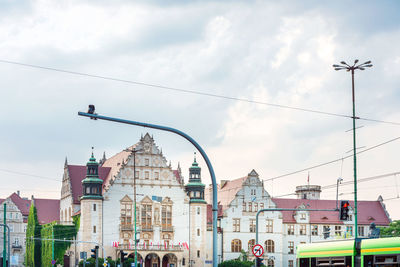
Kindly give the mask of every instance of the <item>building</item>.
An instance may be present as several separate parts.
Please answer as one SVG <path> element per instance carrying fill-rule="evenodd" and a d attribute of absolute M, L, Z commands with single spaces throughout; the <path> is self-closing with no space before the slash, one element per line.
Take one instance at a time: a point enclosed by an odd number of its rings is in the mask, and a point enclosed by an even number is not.
<path fill-rule="evenodd" d="M 90 251 L 97 244 L 101 244 L 100 257 L 106 257 L 119 258 L 122 249 L 132 259 L 135 249 L 135 239 L 138 239 L 137 247 L 138 263 L 153 267 L 164 266 L 202 266 L 207 258 L 206 249 L 206 203 L 204 199 L 204 186 L 201 182 L 201 170 L 195 159 L 189 171 L 189 182 L 185 187 L 183 175 L 179 166 L 174 170 L 165 158 L 161 149 L 156 146 L 153 137 L 146 133 L 135 145 L 131 146 L 108 159 L 104 156 L 98 164 L 93 154 L 85 166 L 71 165 L 65 162 L 60 207 L 61 220 L 66 223 L 71 223 L 74 216 L 79 216 L 80 226 L 77 238 L 77 247 L 71 246 L 69 254 L 74 256 L 74 251 L 86 251 L 90 256 Z M 136 220 L 137 238 L 135 236 L 135 206 L 136 208 Z M 134 193 L 136 186 L 136 198 Z"/>
<path fill-rule="evenodd" d="M 315 185 L 297 186 L 296 191 L 297 199 L 281 198 L 272 198 L 265 189 L 262 181 L 256 171 L 252 170 L 247 176 L 229 181 L 223 180 L 218 186 L 218 199 L 222 210 L 219 214 L 219 243 L 218 252 L 220 261 L 235 259 L 245 253 L 250 260 L 254 259 L 252 249 L 255 243 L 256 229 L 256 215 L 259 210 L 268 208 L 299 209 L 336 209 L 336 200 L 320 200 L 321 187 Z M 302 243 L 315 242 L 337 239 L 352 238 L 354 230 L 354 221 L 353 210 L 350 208 L 350 221 L 340 221 L 338 211 L 332 211 L 270 211 L 260 212 L 258 226 L 259 239 L 258 243 L 262 245 L 265 252 L 263 256 L 264 262 L 267 266 L 291 267 L 296 266 L 296 246 Z M 358 233 L 360 237 L 367 237 L 369 227 L 372 222 L 380 226 L 386 226 L 391 222 L 381 198 L 376 201 L 358 201 Z M 211 188 L 207 189 L 206 201 L 211 204 Z M 329 237 L 325 240 L 324 233 L 329 233 Z M 212 218 L 209 213 L 208 222 Z M 351 207 L 354 202 L 350 201 Z M 209 251 L 213 248 L 209 247 Z"/>
<path fill-rule="evenodd" d="M 6 204 L 6 224 L 8 225 L 10 230 L 11 247 L 10 261 L 13 266 L 23 266 L 25 254 L 25 241 L 28 217 L 31 204 L 33 200 L 37 210 L 38 219 L 40 224 L 45 224 L 50 222 L 59 220 L 59 200 L 49 199 L 37 199 L 32 196 L 31 200 L 25 197 L 21 197 L 19 190 L 5 199 L 0 199 L 0 223 L 4 224 L 4 204 Z M 3 227 L 0 227 L 1 239 L 3 236 Z M 3 251 L 3 242 L 0 243 L 0 251 Z"/>

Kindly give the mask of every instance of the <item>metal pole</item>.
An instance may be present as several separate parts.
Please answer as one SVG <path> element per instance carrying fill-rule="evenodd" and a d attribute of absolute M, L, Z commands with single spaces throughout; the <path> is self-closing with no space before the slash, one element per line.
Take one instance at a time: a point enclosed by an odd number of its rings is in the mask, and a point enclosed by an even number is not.
<path fill-rule="evenodd" d="M 10 253 L 11 255 L 10 251 L 11 253 L 10 246 L 10 230 L 8 225 L 4 224 L 0 224 L 0 226 L 4 226 L 4 229 L 6 229 L 7 227 L 8 231 L 8 241 L 9 239 L 8 246 L 8 255 L 7 257 L 8 261 L 8 265 L 10 265 Z M 5 266 L 7 265 L 6 264 L 6 263 L 4 263 L 6 265 L 2 265 Z M 3 262 L 4 262 L 4 259 L 3 257 Z"/>
<path fill-rule="evenodd" d="M 355 99 L 354 78 L 354 68 L 351 69 L 352 79 L 352 97 L 353 117 L 353 140 L 354 170 L 354 207 L 355 223 L 355 227 L 354 231 L 355 235 L 355 239 L 357 239 L 358 235 L 358 227 L 357 206 L 357 178 L 356 157 L 356 138 L 355 125 L 355 121 L 356 117 L 355 116 Z"/>
<path fill-rule="evenodd" d="M 3 267 L 6 267 L 6 255 L 7 257 L 6 252 L 6 203 L 4 203 L 4 209 L 3 207 L 4 215 L 3 213 L 4 217 L 4 224 L 3 231 L 4 231 L 3 238 L 4 236 L 3 245 Z"/>
<path fill-rule="evenodd" d="M 54 262 L 54 227 L 52 230 L 52 240 L 53 238 L 52 243 L 52 266 L 54 267 L 53 260 Z"/>
<path fill-rule="evenodd" d="M 218 209 L 217 200 L 217 185 L 214 170 L 210 161 L 206 153 L 196 141 L 188 135 L 181 131 L 173 128 L 164 126 L 133 121 L 103 116 L 100 115 L 81 112 L 78 112 L 78 115 L 83 116 L 89 117 L 94 119 L 98 119 L 111 121 L 150 128 L 171 132 L 177 134 L 181 136 L 193 144 L 200 153 L 205 161 L 209 170 L 212 182 L 213 188 L 213 203 L 212 207 L 213 215 L 213 267 L 217 267 L 217 213 Z"/>
<path fill-rule="evenodd" d="M 137 223 L 136 218 L 137 220 L 136 207 L 136 152 L 137 152 L 134 147 L 133 151 L 134 161 L 134 217 L 135 215 L 134 222 L 134 233 L 135 251 L 135 257 L 134 261 L 135 263 L 135 267 L 137 267 L 137 239 L 136 241 L 137 235 Z"/>

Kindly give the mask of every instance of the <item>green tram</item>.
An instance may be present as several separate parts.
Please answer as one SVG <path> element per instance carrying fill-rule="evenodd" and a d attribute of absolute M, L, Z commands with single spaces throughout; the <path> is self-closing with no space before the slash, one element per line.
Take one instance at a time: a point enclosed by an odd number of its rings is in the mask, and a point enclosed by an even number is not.
<path fill-rule="evenodd" d="M 365 239 L 361 239 L 356 242 L 355 240 L 333 241 L 305 244 L 300 244 L 297 248 L 297 267 L 334 267 L 332 266 L 345 267 L 400 267 L 400 237 L 393 237 L 391 238 Z"/>

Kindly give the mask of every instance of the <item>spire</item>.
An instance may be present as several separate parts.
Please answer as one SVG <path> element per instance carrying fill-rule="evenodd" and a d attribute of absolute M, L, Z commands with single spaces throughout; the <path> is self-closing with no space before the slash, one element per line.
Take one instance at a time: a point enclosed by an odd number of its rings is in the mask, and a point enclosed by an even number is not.
<path fill-rule="evenodd" d="M 86 165 L 86 177 L 82 181 L 83 197 L 82 195 L 81 199 L 102 199 L 102 188 L 103 180 L 99 178 L 99 174 L 98 170 L 99 164 L 96 160 L 94 156 L 94 152 L 93 151 L 94 147 L 92 147 L 92 151 L 91 156 L 89 160 Z"/>
<path fill-rule="evenodd" d="M 105 154 L 105 150 L 103 153 L 103 157 L 102 158 L 99 162 L 100 166 L 101 164 L 102 166 L 107 159 Z"/>
<path fill-rule="evenodd" d="M 64 168 L 66 168 L 68 165 L 67 155 L 65 158 Z"/>
<path fill-rule="evenodd" d="M 185 189 L 190 199 L 190 203 L 206 203 L 204 199 L 204 192 L 205 186 L 201 181 L 201 169 L 198 165 L 197 161 L 196 160 L 196 152 L 194 152 L 194 157 L 193 162 L 190 168 L 189 169 L 189 180 L 187 185 L 186 183 Z"/>

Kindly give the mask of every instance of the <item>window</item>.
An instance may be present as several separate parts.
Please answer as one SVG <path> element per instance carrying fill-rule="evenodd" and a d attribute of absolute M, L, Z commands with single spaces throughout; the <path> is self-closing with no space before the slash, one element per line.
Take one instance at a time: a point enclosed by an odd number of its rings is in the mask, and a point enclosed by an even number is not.
<path fill-rule="evenodd" d="M 14 244 L 15 246 L 19 246 L 19 239 L 20 238 L 16 237 L 14 239 Z"/>
<path fill-rule="evenodd" d="M 348 215 L 348 221 L 352 221 L 352 215 Z"/>
<path fill-rule="evenodd" d="M 258 210 L 258 203 L 255 203 L 254 206 L 254 211 L 257 212 Z"/>
<path fill-rule="evenodd" d="M 126 203 L 121 203 L 121 212 L 120 217 L 121 215 L 121 225 L 124 225 L 131 224 L 132 220 L 132 207 L 131 203 L 130 203 L 124 202 Z"/>
<path fill-rule="evenodd" d="M 197 214 L 200 215 L 200 207 L 197 207 Z"/>
<path fill-rule="evenodd" d="M 8 225 L 9 227 L 10 232 L 14 232 L 14 225 L 10 224 Z"/>
<path fill-rule="evenodd" d="M 197 236 L 200 236 L 200 229 L 197 229 Z"/>
<path fill-rule="evenodd" d="M 260 209 L 264 209 L 264 203 L 260 203 Z"/>
<path fill-rule="evenodd" d="M 159 180 L 159 172 L 155 172 L 154 174 L 155 180 Z"/>
<path fill-rule="evenodd" d="M 255 245 L 255 239 L 251 239 L 250 241 L 249 239 L 248 246 L 248 250 L 250 253 Z"/>
<path fill-rule="evenodd" d="M 233 219 L 233 232 L 240 232 L 240 219 Z"/>
<path fill-rule="evenodd" d="M 267 267 L 274 267 L 274 260 L 272 259 L 268 259 L 268 263 Z"/>
<path fill-rule="evenodd" d="M 353 226 L 346 226 L 346 231 L 347 235 L 348 235 L 352 236 L 353 234 Z"/>
<path fill-rule="evenodd" d="M 335 235 L 341 235 L 341 226 L 335 226 Z"/>
<path fill-rule="evenodd" d="M 143 204 L 142 208 L 141 217 L 141 222 L 142 231 L 152 229 L 152 223 L 151 225 L 152 217 L 152 205 L 150 204 Z"/>
<path fill-rule="evenodd" d="M 145 171 L 145 179 L 149 179 L 149 171 Z"/>
<path fill-rule="evenodd" d="M 267 219 L 266 222 L 266 232 L 269 233 L 273 233 L 273 220 L 271 219 Z"/>
<path fill-rule="evenodd" d="M 96 226 L 93 226 L 93 233 L 96 233 Z"/>
<path fill-rule="evenodd" d="M 139 178 L 139 171 L 135 171 L 135 177 L 136 179 Z"/>
<path fill-rule="evenodd" d="M 171 229 L 172 227 L 172 206 L 170 205 L 163 205 L 162 208 L 162 215 L 161 213 L 162 221 L 162 228 L 165 229 Z M 151 224 L 151 221 L 150 222 Z"/>
<path fill-rule="evenodd" d="M 253 233 L 256 232 L 256 224 L 255 219 L 250 219 L 249 224 L 249 231 Z"/>
<path fill-rule="evenodd" d="M 294 235 L 294 233 L 295 225 L 289 224 L 288 227 L 288 235 Z"/>
<path fill-rule="evenodd" d="M 96 204 L 93 204 L 93 211 L 96 211 Z"/>
<path fill-rule="evenodd" d="M 288 254 L 294 254 L 294 242 L 293 241 L 289 241 L 288 244 Z"/>
<path fill-rule="evenodd" d="M 364 227 L 362 226 L 358 226 L 358 235 L 361 236 L 365 236 L 364 229 Z"/>
<path fill-rule="evenodd" d="M 265 249 L 267 253 L 273 253 L 275 252 L 274 247 L 274 241 L 272 240 L 268 240 L 266 241 L 265 242 Z"/>
<path fill-rule="evenodd" d="M 288 267 L 294 267 L 294 261 L 293 260 L 289 260 L 288 263 Z"/>
<path fill-rule="evenodd" d="M 233 239 L 235 240 L 232 240 L 231 245 L 231 251 L 234 252 L 241 252 L 242 247 L 241 244 L 241 240 L 237 239 Z"/>
<path fill-rule="evenodd" d="M 305 224 L 301 224 L 300 227 L 300 235 L 306 235 L 306 225 Z"/>
<path fill-rule="evenodd" d="M 248 204 L 248 211 L 251 212 L 252 212 L 252 204 L 250 201 Z"/>
<path fill-rule="evenodd" d="M 200 258 L 200 250 L 197 250 L 197 257 Z"/>
<path fill-rule="evenodd" d="M 306 214 L 305 213 L 301 213 L 300 216 L 300 220 L 306 220 Z"/>
<path fill-rule="evenodd" d="M 243 202 L 243 204 L 242 211 L 245 212 L 246 212 L 246 202 Z"/>
<path fill-rule="evenodd" d="M 145 166 L 149 166 L 149 159 L 145 159 Z"/>
<path fill-rule="evenodd" d="M 318 225 L 312 225 L 311 229 L 312 235 L 313 236 L 317 236 L 318 234 Z"/>

